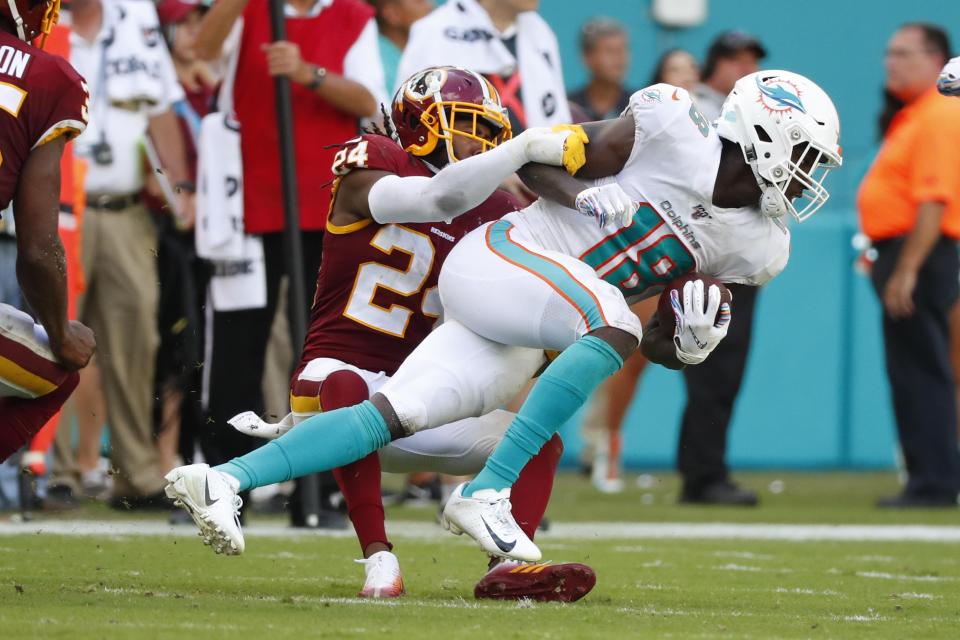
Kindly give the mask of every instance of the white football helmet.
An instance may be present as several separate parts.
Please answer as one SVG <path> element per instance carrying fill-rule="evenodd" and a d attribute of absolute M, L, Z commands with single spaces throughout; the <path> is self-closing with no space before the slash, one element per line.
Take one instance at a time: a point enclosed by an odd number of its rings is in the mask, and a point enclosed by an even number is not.
<path fill-rule="evenodd" d="M 960 97 L 960 55 L 950 60 L 943 69 L 939 77 L 938 84 L 938 89 L 940 93 L 946 96 L 955 96 Z"/>
<path fill-rule="evenodd" d="M 724 103 L 716 126 L 720 136 L 740 145 L 745 159 L 752 169 L 762 192 L 759 207 L 766 216 L 779 217 L 789 212 L 799 221 L 807 219 L 827 201 L 829 194 L 823 183 L 830 170 L 843 164 L 839 144 L 839 118 L 833 102 L 820 87 L 802 75 L 782 70 L 767 70 L 753 73 L 740 79 Z M 799 197 L 799 209 L 792 201 Z"/>

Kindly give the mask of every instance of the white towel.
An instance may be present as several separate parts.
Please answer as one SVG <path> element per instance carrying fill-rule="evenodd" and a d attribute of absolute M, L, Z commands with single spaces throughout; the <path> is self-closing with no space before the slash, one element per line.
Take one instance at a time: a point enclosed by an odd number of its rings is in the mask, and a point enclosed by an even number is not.
<path fill-rule="evenodd" d="M 214 272 L 209 285 L 210 301 L 215 312 L 262 308 L 266 305 L 266 279 L 262 241 L 260 236 L 245 235 L 243 223 L 243 184 L 239 125 L 225 113 L 218 112 L 207 115 L 201 122 L 198 146 L 198 183 L 195 243 L 198 256 L 211 260 Z"/>
<path fill-rule="evenodd" d="M 197 254 L 205 259 L 238 259 L 244 256 L 242 163 L 240 153 L 240 140 L 239 125 L 229 120 L 226 114 L 217 112 L 205 116 L 201 122 L 198 145 L 198 187 L 196 207 L 197 211 L 195 242 Z"/>
<path fill-rule="evenodd" d="M 416 72 L 429 66 L 444 65 L 460 66 L 483 74 L 510 75 L 519 66 L 522 83 L 522 98 L 528 126 L 546 126 L 570 122 L 571 118 L 567 101 L 556 37 L 544 19 L 533 11 L 520 13 L 517 19 L 517 54 L 516 59 L 505 47 L 485 10 L 474 0 L 451 0 L 413 25 L 409 42 L 402 56 L 397 73 L 397 82 L 401 83 Z"/>
<path fill-rule="evenodd" d="M 243 235 L 242 240 L 242 249 L 244 257 L 236 260 L 212 260 L 214 272 L 209 285 L 210 300 L 215 311 L 233 311 L 245 309 L 256 309 L 265 307 L 267 302 L 266 277 L 262 241 L 259 236 Z"/>
<path fill-rule="evenodd" d="M 108 31 L 105 56 L 107 66 L 106 81 L 107 85 L 106 94 L 112 104 L 133 108 L 141 102 L 156 108 L 164 108 L 172 102 L 184 98 L 178 84 L 171 85 L 170 81 L 173 70 L 154 5 L 140 1 L 114 0 L 105 4 L 104 8 Z M 179 93 L 170 95 L 172 89 Z"/>

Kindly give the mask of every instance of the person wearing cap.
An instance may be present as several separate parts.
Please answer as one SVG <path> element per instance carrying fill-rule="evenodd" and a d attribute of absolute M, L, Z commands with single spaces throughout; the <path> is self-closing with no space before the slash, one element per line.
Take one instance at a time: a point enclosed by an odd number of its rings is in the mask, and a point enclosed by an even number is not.
<path fill-rule="evenodd" d="M 189 188 L 183 138 L 171 105 L 183 96 L 162 38 L 154 4 L 130 0 L 73 0 L 70 61 L 90 85 L 90 125 L 76 141 L 75 154 L 86 161 L 86 203 L 82 233 L 82 261 L 87 287 L 78 304 L 80 319 L 96 329 L 99 346 L 97 359 L 106 407 L 106 423 L 110 430 L 111 462 L 116 472 L 111 505 L 118 508 L 166 506 L 162 492 L 163 483 L 152 426 L 154 368 L 158 342 L 157 231 L 141 196 L 145 184 L 144 149 L 148 134 L 159 155 L 166 179 L 182 188 L 172 204 L 187 225 L 192 218 L 193 200 Z M 76 492 L 77 471 L 70 441 L 70 430 L 63 429 L 57 440 L 57 466 L 51 483 Z"/>
<path fill-rule="evenodd" d="M 618 117 L 627 106 L 632 92 L 624 87 L 624 79 L 628 69 L 629 59 L 629 49 L 626 31 L 621 22 L 608 18 L 596 18 L 584 23 L 580 33 L 580 49 L 583 62 L 590 74 L 590 79 L 586 85 L 568 95 L 569 101 L 576 104 L 584 110 L 588 121 L 595 121 Z"/>
<path fill-rule="evenodd" d="M 960 455 L 958 451 L 955 375 L 949 357 L 949 315 L 960 297 L 957 274 L 960 269 L 956 244 L 960 236 L 960 102 L 937 93 L 938 74 L 951 55 L 947 33 L 936 25 L 913 23 L 899 27 L 888 43 L 885 58 L 888 109 L 880 119 L 884 142 L 860 187 L 857 202 L 863 232 L 870 238 L 877 253 L 870 275 L 883 309 L 883 330 L 886 364 L 899 440 L 907 473 L 907 483 L 900 494 L 882 499 L 877 506 L 891 508 L 922 507 L 956 507 L 960 483 Z"/>
<path fill-rule="evenodd" d="M 727 31 L 718 36 L 709 47 L 703 67 L 702 82 L 698 84 L 693 93 L 694 99 L 698 107 L 707 120 L 712 122 L 718 117 L 722 106 L 737 80 L 758 70 L 758 63 L 767 56 L 766 50 L 760 42 L 750 34 L 740 31 Z"/>
<path fill-rule="evenodd" d="M 728 284 L 734 300 L 735 317 L 724 340 L 704 363 L 696 367 L 687 367 L 683 373 L 686 392 L 686 404 L 682 415 L 677 458 L 679 471 L 683 480 L 680 501 L 686 503 L 744 506 L 754 506 L 759 501 L 755 492 L 740 487 L 731 479 L 726 461 L 727 438 L 734 406 L 745 371 L 751 340 L 755 306 L 759 288 L 740 284 Z M 729 31 L 718 36 L 709 47 L 703 69 L 703 80 L 693 92 L 695 102 L 708 121 L 714 122 L 719 116 L 722 104 L 739 79 L 758 70 L 758 64 L 766 55 L 766 50 L 757 39 L 742 31 Z"/>
<path fill-rule="evenodd" d="M 195 43 L 201 19 L 209 8 L 210 2 L 206 0 L 161 0 L 157 6 L 158 15 L 165 34 L 178 79 L 186 95 L 186 103 L 197 118 L 201 118 L 211 111 L 216 90 L 219 83 L 219 77 L 207 62 L 199 58 L 196 53 Z M 184 117 L 186 112 L 178 108 L 178 115 Z M 189 115 L 189 120 L 194 121 L 194 117 Z"/>

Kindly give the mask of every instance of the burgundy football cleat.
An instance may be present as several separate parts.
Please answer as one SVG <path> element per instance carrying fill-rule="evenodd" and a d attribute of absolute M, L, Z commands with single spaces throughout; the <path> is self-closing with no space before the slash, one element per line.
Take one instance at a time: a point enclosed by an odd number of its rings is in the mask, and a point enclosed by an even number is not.
<path fill-rule="evenodd" d="M 549 602 L 573 602 L 582 598 L 592 590 L 596 582 L 596 573 L 587 565 L 576 563 L 551 564 L 547 563 L 519 563 L 506 561 L 495 565 L 475 586 L 474 593 L 476 599 L 491 599 L 512 600 L 527 599 Z"/>

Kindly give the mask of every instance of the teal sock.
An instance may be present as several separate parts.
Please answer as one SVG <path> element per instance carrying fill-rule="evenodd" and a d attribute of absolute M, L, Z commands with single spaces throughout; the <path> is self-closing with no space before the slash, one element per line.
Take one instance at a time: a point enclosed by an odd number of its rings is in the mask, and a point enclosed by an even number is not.
<path fill-rule="evenodd" d="M 370 401 L 366 401 L 358 405 L 316 415 L 301 423 L 281 437 L 243 456 L 214 468 L 239 479 L 241 491 L 289 480 L 293 478 L 336 468 L 358 460 L 388 444 L 391 439 L 388 427 L 379 412 Z"/>
<path fill-rule="evenodd" d="M 585 402 L 592 392 L 608 377 L 617 371 L 623 364 L 621 357 L 607 342 L 591 336 L 585 336 L 566 349 L 545 369 L 501 441 L 480 472 L 463 492 L 468 497 L 478 490 L 487 489 L 501 490 L 512 486 L 524 467 L 553 435 Z"/>

